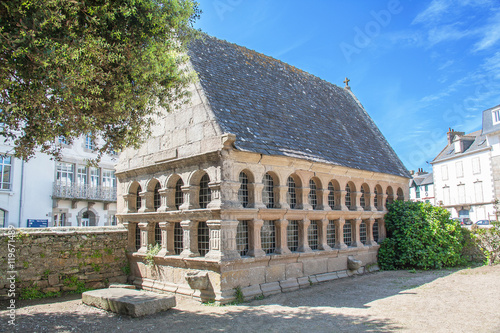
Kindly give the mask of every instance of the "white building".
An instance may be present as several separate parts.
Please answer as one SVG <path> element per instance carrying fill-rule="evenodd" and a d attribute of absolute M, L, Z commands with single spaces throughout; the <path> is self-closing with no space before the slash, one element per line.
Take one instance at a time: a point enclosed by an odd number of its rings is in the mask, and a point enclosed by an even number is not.
<path fill-rule="evenodd" d="M 499 214 L 498 200 L 500 199 L 500 104 L 490 109 L 483 111 L 483 133 L 486 137 L 487 143 L 491 148 L 490 153 L 491 169 L 493 181 L 494 196 L 496 202 L 495 213 L 498 220 Z"/>
<path fill-rule="evenodd" d="M 6 227 L 12 225 L 16 227 L 55 226 L 99 226 L 116 224 L 116 182 L 114 167 L 118 156 L 103 156 L 101 161 L 97 167 L 87 166 L 87 160 L 97 156 L 91 151 L 95 143 L 91 141 L 89 137 L 83 137 L 76 140 L 70 145 L 65 144 L 63 139 L 59 144 L 63 145 L 61 161 L 56 161 L 46 154 L 38 153 L 28 162 L 9 156 L 14 148 L 7 143 L 0 144 L 0 174 L 0 227 Z"/>
<path fill-rule="evenodd" d="M 410 174 L 412 174 L 412 178 L 409 183 L 409 196 L 411 201 L 418 202 L 423 202 L 430 203 L 434 206 L 436 204 L 435 200 L 434 187 L 433 172 L 429 173 L 422 170 L 424 169 L 419 169 L 416 173 L 410 170 Z"/>

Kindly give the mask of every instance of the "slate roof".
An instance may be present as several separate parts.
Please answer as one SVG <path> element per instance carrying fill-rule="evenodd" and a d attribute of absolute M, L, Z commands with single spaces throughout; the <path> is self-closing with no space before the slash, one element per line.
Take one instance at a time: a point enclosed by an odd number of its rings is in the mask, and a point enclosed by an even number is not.
<path fill-rule="evenodd" d="M 460 156 L 466 153 L 471 153 L 488 147 L 485 134 L 481 134 L 481 130 L 476 131 L 464 136 L 464 139 L 470 141 L 468 144 L 470 146 L 465 146 L 466 149 L 461 153 L 457 153 L 454 148 L 454 143 L 448 144 L 436 157 L 432 162 L 433 163 L 440 162 L 438 161 L 449 159 L 458 156 Z"/>
<path fill-rule="evenodd" d="M 378 128 L 351 92 L 280 61 L 240 46 L 211 37 L 207 36 L 190 42 L 188 54 L 219 125 L 224 132 L 236 134 L 236 149 L 270 155 L 281 155 L 328 163 L 359 169 L 396 175 L 410 178 L 409 173 Z"/>
<path fill-rule="evenodd" d="M 433 184 L 433 172 L 419 175 L 415 175 L 410 181 L 409 187 L 410 186 L 411 187 L 415 185 L 419 186 L 424 185 L 428 185 Z"/>

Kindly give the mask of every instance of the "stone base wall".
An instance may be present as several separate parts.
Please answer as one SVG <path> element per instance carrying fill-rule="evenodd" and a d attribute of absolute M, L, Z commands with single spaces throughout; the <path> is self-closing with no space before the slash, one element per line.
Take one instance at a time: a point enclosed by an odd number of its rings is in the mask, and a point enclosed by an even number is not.
<path fill-rule="evenodd" d="M 241 290 L 245 301 L 260 296 L 267 296 L 278 293 L 297 290 L 318 283 L 378 270 L 377 261 L 377 253 L 380 246 L 354 247 L 340 250 L 324 251 L 315 251 L 308 253 L 295 253 L 284 255 L 272 255 L 259 258 L 245 257 L 234 261 L 218 263 L 189 258 L 184 259 L 176 258 L 155 258 L 155 266 L 144 264 L 141 255 L 134 253 L 131 257 L 131 274 L 135 285 L 141 288 L 161 292 L 170 292 L 193 297 L 202 301 L 215 301 L 219 303 L 227 303 L 235 300 L 235 293 L 237 289 Z M 199 276 L 206 276 L 207 282 L 205 289 L 192 289 L 185 276 L 195 273 Z M 360 261 L 360 267 L 352 270 L 348 265 L 349 259 L 355 259 Z"/>
<path fill-rule="evenodd" d="M 73 227 L 2 229 L 0 233 L 0 297 L 6 297 L 13 288 L 11 277 L 15 276 L 15 298 L 21 294 L 35 291 L 44 293 L 101 288 L 106 286 L 110 283 L 125 283 L 130 269 L 125 251 L 127 244 L 127 231 L 122 227 L 113 227 Z"/>

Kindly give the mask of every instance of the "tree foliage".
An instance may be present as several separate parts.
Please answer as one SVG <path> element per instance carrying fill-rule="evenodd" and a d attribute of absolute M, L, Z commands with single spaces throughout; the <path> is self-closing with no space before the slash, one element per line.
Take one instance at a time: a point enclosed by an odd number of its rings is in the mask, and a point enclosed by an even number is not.
<path fill-rule="evenodd" d="M 492 265 L 496 262 L 500 262 L 500 222 L 494 220 L 491 224 L 491 228 L 483 228 L 473 224 L 472 233 L 477 245 L 483 252 L 487 260 L 489 265 Z"/>
<path fill-rule="evenodd" d="M 187 95 L 186 88 L 192 78 L 191 74 L 187 71 L 185 45 L 193 35 L 192 23 L 199 15 L 197 3 L 191 0 L 13 0 L 0 2 L 0 122 L 4 124 L 1 134 L 15 145 L 15 156 L 27 159 L 39 148 L 44 152 L 57 156 L 61 149 L 55 143 L 57 137 L 64 137 L 70 142 L 78 136 L 90 134 L 94 138 L 101 137 L 105 143 L 96 149 L 100 154 L 130 146 L 137 146 L 147 134 L 158 107 L 170 109 L 186 101 Z"/>
<path fill-rule="evenodd" d="M 427 203 L 396 201 L 388 207 L 388 212 L 385 217 L 387 237 L 381 244 L 378 255 L 379 265 L 384 269 L 390 269 L 411 268 L 424 269 L 450 267 L 463 264 L 462 253 L 464 239 L 461 225 L 455 220 L 450 220 L 450 213 L 442 207 L 435 207 Z"/>

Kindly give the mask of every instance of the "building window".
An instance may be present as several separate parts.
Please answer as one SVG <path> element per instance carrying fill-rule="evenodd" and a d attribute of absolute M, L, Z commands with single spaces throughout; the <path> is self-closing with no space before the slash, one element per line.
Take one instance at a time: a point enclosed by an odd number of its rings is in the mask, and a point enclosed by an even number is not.
<path fill-rule="evenodd" d="M 295 209 L 297 204 L 296 191 L 296 184 L 293 178 L 290 175 L 287 180 L 287 184 L 288 188 L 287 193 L 287 202 L 289 205 L 291 209 Z"/>
<path fill-rule="evenodd" d="M 136 224 L 135 233 L 135 243 L 136 251 L 138 251 L 141 247 L 141 231 L 139 227 L 138 223 Z"/>
<path fill-rule="evenodd" d="M 177 256 L 178 255 L 183 251 L 183 229 L 180 223 L 175 223 L 174 226 L 174 252 Z"/>
<path fill-rule="evenodd" d="M 310 192 L 309 193 L 309 202 L 313 209 L 317 209 L 318 204 L 317 195 L 317 186 L 315 181 L 311 179 L 309 183 Z"/>
<path fill-rule="evenodd" d="M 266 173 L 263 180 L 264 186 L 263 190 L 262 191 L 262 195 L 264 206 L 265 204 L 267 208 L 275 208 L 274 187 L 274 181 L 271 175 L 270 175 Z"/>
<path fill-rule="evenodd" d="M 206 222 L 203 221 L 198 223 L 198 251 L 202 257 L 203 256 L 204 256 L 208 253 L 210 249 L 209 234 L 209 229 Z"/>
<path fill-rule="evenodd" d="M 476 203 L 481 203 L 484 201 L 483 198 L 483 189 L 482 182 L 475 182 L 474 184 L 474 188 Z"/>
<path fill-rule="evenodd" d="M 102 172 L 102 185 L 103 187 L 112 188 L 116 188 L 116 180 L 115 171 L 113 170 L 107 170 L 103 169 Z"/>
<path fill-rule="evenodd" d="M 472 159 L 472 164 L 473 174 L 477 174 L 481 173 L 480 161 L 479 157 L 476 157 Z"/>
<path fill-rule="evenodd" d="M 11 188 L 11 164 L 12 160 L 11 156 L 0 156 L 0 189 L 3 190 L 10 190 Z"/>
<path fill-rule="evenodd" d="M 95 148 L 95 144 L 91 136 L 87 135 L 85 138 L 85 148 L 87 149 L 94 150 Z"/>
<path fill-rule="evenodd" d="M 404 201 L 404 194 L 402 189 L 400 188 L 398 188 L 397 193 L 397 200 L 402 201 Z"/>
<path fill-rule="evenodd" d="M 155 244 L 161 245 L 162 238 L 161 234 L 161 229 L 158 222 L 157 224 L 156 222 L 155 227 L 154 234 L 155 240 Z"/>
<path fill-rule="evenodd" d="M 117 224 L 117 220 L 116 215 L 112 214 L 113 215 L 109 215 L 108 220 L 108 224 L 112 226 L 116 226 Z"/>
<path fill-rule="evenodd" d="M 77 184 L 80 185 L 86 185 L 88 182 L 88 178 L 87 167 L 85 166 L 78 166 L 77 169 Z"/>
<path fill-rule="evenodd" d="M 0 209 L 0 224 L 2 228 L 6 228 L 7 226 L 6 215 L 7 217 L 6 211 L 2 209 Z"/>
<path fill-rule="evenodd" d="M 345 203 L 346 207 L 350 210 L 353 208 L 351 204 L 351 188 L 349 184 L 347 184 L 345 188 L 346 193 L 345 198 Z"/>
<path fill-rule="evenodd" d="M 465 189 L 465 185 L 462 184 L 462 185 L 457 186 L 458 194 L 458 199 L 460 204 L 466 203 L 466 196 Z"/>
<path fill-rule="evenodd" d="M 464 176 L 463 171 L 463 165 L 462 161 L 457 161 L 455 165 L 456 169 L 456 177 L 459 178 L 463 177 Z"/>
<path fill-rule="evenodd" d="M 67 145 L 68 143 L 67 144 L 67 139 L 63 136 L 59 136 L 58 138 L 58 142 L 61 144 Z"/>
<path fill-rule="evenodd" d="M 90 184 L 92 187 L 96 187 L 100 185 L 100 168 L 90 167 L 89 172 L 90 170 Z"/>
<path fill-rule="evenodd" d="M 141 191 L 142 191 L 141 186 L 138 186 L 136 192 L 136 210 L 138 211 L 142 206 L 142 199 L 140 195 Z"/>
<path fill-rule="evenodd" d="M 207 208 L 207 207 L 211 200 L 211 191 L 208 184 L 209 184 L 210 180 L 208 175 L 204 174 L 200 181 L 199 198 L 199 204 L 200 208 Z"/>
<path fill-rule="evenodd" d="M 327 245 L 331 247 L 332 249 L 335 245 L 336 241 L 336 230 L 334 220 L 329 220 L 329 222 L 327 226 Z"/>
<path fill-rule="evenodd" d="M 153 207 L 154 211 L 157 211 L 161 205 L 161 196 L 159 192 L 160 188 L 160 184 L 161 183 L 157 182 L 154 189 L 153 202 Z"/>
<path fill-rule="evenodd" d="M 362 244 L 366 244 L 367 236 L 367 230 L 366 225 L 363 221 L 360 225 L 359 230 L 360 236 L 360 240 Z"/>
<path fill-rule="evenodd" d="M 248 177 L 246 173 L 244 172 L 240 172 L 239 177 L 240 187 L 238 193 L 238 198 L 240 203 L 242 204 L 243 208 L 247 208 L 249 204 L 249 200 L 248 181 Z"/>
<path fill-rule="evenodd" d="M 447 165 L 443 165 L 441 168 L 441 172 L 442 180 L 448 180 L 448 169 Z"/>
<path fill-rule="evenodd" d="M 448 187 L 444 187 L 443 190 L 443 204 L 445 205 L 449 205 L 450 203 L 450 188 Z"/>
<path fill-rule="evenodd" d="M 269 254 L 274 253 L 276 244 L 275 237 L 276 235 L 275 230 L 275 226 L 274 221 L 266 220 L 265 219 L 261 230 L 261 246 L 263 251 L 267 254 Z"/>
<path fill-rule="evenodd" d="M 416 193 L 416 198 L 420 198 L 421 197 L 420 190 L 420 186 L 416 185 L 415 189 Z"/>
<path fill-rule="evenodd" d="M 378 191 L 375 187 L 374 192 L 374 204 L 375 208 L 378 208 Z"/>
<path fill-rule="evenodd" d="M 297 251 L 299 242 L 299 229 L 298 220 L 289 220 L 289 222 L 287 228 L 287 245 L 290 251 L 295 252 Z"/>
<path fill-rule="evenodd" d="M 351 227 L 351 223 L 348 221 L 346 221 L 343 228 L 343 240 L 346 246 L 351 246 L 352 240 Z"/>
<path fill-rule="evenodd" d="M 236 239 L 236 243 L 237 251 L 239 252 L 240 256 L 246 256 L 248 252 L 248 221 L 239 221 L 237 228 Z"/>
<path fill-rule="evenodd" d="M 57 161 L 56 168 L 56 182 L 59 184 L 67 185 L 71 185 L 74 181 L 74 165 L 70 163 L 58 162 Z M 3 176 L 2 179 L 4 178 Z"/>
<path fill-rule="evenodd" d="M 311 221 L 311 222 L 308 228 L 308 239 L 309 247 L 313 250 L 317 250 L 318 248 L 318 226 L 317 221 Z"/>
<path fill-rule="evenodd" d="M 361 186 L 360 191 L 361 195 L 360 193 L 360 203 L 361 207 L 366 208 L 366 195 L 365 190 L 363 186 Z"/>
<path fill-rule="evenodd" d="M 372 232 L 373 230 L 373 237 L 375 242 L 378 242 L 379 240 L 379 227 L 378 220 L 374 220 L 376 221 L 374 222 Z"/>
<path fill-rule="evenodd" d="M 65 226 L 66 224 L 66 213 L 61 213 L 59 214 L 55 214 L 54 216 L 53 225 L 54 227 L 58 227 Z"/>
<path fill-rule="evenodd" d="M 332 210 L 335 209 L 335 189 L 332 182 L 331 181 L 328 185 L 329 194 L 328 195 L 328 204 Z"/>
<path fill-rule="evenodd" d="M 179 209 L 179 208 L 183 203 L 183 196 L 182 187 L 184 184 L 181 178 L 176 182 L 175 189 L 175 196 L 174 194 L 175 202 L 175 206 L 178 211 Z"/>
<path fill-rule="evenodd" d="M 500 110 L 494 110 L 496 111 L 492 111 L 493 123 L 494 124 L 500 123 Z"/>

